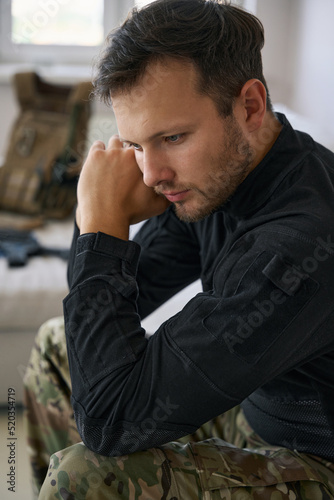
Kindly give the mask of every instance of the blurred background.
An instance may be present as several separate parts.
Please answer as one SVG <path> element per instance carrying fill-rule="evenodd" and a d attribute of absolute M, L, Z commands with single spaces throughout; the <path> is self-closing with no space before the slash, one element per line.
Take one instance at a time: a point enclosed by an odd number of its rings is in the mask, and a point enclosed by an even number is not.
<path fill-rule="evenodd" d="M 0 0 L 0 168 L 5 157 L 12 128 L 20 110 L 12 84 L 13 75 L 18 72 L 35 71 L 47 82 L 64 85 L 73 85 L 83 81 L 90 81 L 92 73 L 92 62 L 98 53 L 108 32 L 122 21 L 136 0 Z M 285 112 L 295 128 L 309 132 L 316 139 L 334 151 L 334 100 L 332 92 L 334 88 L 334 31 L 332 25 L 334 17 L 334 0 L 240 0 L 234 2 L 257 15 L 264 25 L 266 41 L 263 51 L 264 72 L 276 110 Z M 23 267 L 11 269 L 4 257 L 0 255 L 0 497 L 5 500 L 10 498 L 30 500 L 29 481 L 25 440 L 22 425 L 22 382 L 34 337 L 39 326 L 50 317 L 62 314 L 62 300 L 67 293 L 66 262 L 55 256 L 32 257 Z M 8 421 L 7 400 L 8 388 L 15 388 L 17 408 L 17 470 L 15 495 L 9 491 L 5 475 L 8 468 Z M 73 215 L 61 221 L 47 221 L 33 233 L 40 241 L 49 246 L 70 247 L 73 222 Z M 112 110 L 94 101 L 88 131 L 87 147 L 96 139 L 107 140 L 116 130 Z M 144 321 L 144 326 L 151 334 L 163 320 L 180 309 L 187 299 L 201 288 L 196 282 Z M 136 1 L 137 6 L 150 2 Z"/>

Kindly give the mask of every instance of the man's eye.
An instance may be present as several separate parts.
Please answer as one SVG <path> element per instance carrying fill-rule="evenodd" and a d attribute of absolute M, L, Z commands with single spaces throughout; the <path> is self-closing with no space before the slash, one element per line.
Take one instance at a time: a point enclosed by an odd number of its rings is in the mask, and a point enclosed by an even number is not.
<path fill-rule="evenodd" d="M 182 134 L 177 134 L 173 135 L 166 137 L 166 141 L 173 143 L 177 142 L 181 137 Z"/>
<path fill-rule="evenodd" d="M 129 147 L 131 147 L 136 150 L 141 150 L 141 146 L 139 144 L 133 143 L 129 143 Z"/>

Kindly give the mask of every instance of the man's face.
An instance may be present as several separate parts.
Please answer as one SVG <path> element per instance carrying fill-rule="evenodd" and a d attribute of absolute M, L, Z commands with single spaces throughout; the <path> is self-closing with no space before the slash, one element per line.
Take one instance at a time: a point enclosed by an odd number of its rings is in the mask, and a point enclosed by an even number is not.
<path fill-rule="evenodd" d="M 177 215 L 182 220 L 189 222 L 197 221 L 208 215 L 228 200 L 252 168 L 253 152 L 235 116 L 223 119 L 219 114 L 212 99 L 196 91 L 196 71 L 193 65 L 169 59 L 168 62 L 151 64 L 139 84 L 127 93 L 112 96 L 113 106 L 118 126 L 120 138 L 126 144 L 134 149 L 136 159 L 145 183 L 174 204 Z"/>

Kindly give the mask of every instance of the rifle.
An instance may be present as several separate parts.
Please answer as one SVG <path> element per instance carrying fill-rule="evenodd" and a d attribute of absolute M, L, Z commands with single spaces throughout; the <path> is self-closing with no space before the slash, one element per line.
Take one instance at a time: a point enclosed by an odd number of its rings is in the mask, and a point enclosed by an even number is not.
<path fill-rule="evenodd" d="M 66 260 L 68 259 L 70 250 L 68 249 L 53 248 L 42 246 L 34 236 L 29 231 L 10 229 L 0 229 L 0 256 L 3 256 L 7 258 L 8 266 L 13 267 L 23 266 L 27 263 L 28 257 L 32 256 L 49 255 L 54 255 Z"/>

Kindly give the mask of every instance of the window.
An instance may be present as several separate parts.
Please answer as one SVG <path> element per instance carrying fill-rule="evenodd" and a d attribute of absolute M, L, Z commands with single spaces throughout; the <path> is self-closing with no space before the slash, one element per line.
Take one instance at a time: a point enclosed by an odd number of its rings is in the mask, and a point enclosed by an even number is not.
<path fill-rule="evenodd" d="M 126 13 L 132 6 L 134 0 L 0 0 L 0 61 L 5 62 L 24 62 L 46 64 L 56 63 L 61 64 L 71 63 L 82 64 L 89 64 L 102 44 L 106 34 L 124 18 Z"/>
<path fill-rule="evenodd" d="M 40 6 L 40 0 L 12 0 L 11 11 L 12 22 L 11 37 L 11 41 L 16 44 L 45 45 L 70 45 L 97 46 L 102 44 L 104 36 L 103 24 L 104 4 L 103 0 L 95 0 L 93 7 L 91 0 L 73 0 L 62 5 L 56 2 L 45 4 L 43 10 Z"/>
<path fill-rule="evenodd" d="M 85 64 L 90 65 L 106 35 L 113 27 L 117 26 L 134 4 L 142 6 L 151 2 L 153 0 L 0 0 L 0 62 L 21 62 L 44 64 Z M 232 3 L 242 6 L 251 12 L 255 12 L 257 0 L 232 0 Z"/>
<path fill-rule="evenodd" d="M 249 12 L 256 14 L 257 4 L 257 0 L 232 0 L 232 2 L 230 3 L 238 5 L 241 7 L 242 7 Z"/>
<path fill-rule="evenodd" d="M 237 5 L 254 14 L 256 13 L 256 8 L 257 0 L 231 0 L 231 3 Z M 136 5 L 140 6 L 140 7 L 149 3 L 153 0 L 136 0 Z"/>

